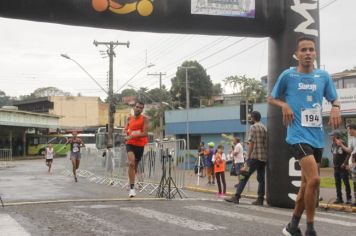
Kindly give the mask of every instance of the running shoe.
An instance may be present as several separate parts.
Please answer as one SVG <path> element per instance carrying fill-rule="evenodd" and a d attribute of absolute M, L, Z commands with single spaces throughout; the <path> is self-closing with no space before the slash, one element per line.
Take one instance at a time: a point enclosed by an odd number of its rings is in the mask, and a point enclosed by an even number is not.
<path fill-rule="evenodd" d="M 315 230 L 311 230 L 313 231 L 307 231 L 305 232 L 305 236 L 317 236 L 317 234 Z"/>
<path fill-rule="evenodd" d="M 130 189 L 129 194 L 130 199 L 131 198 L 136 196 L 136 194 L 135 189 Z"/>
<path fill-rule="evenodd" d="M 294 229 L 291 228 L 289 223 L 282 231 L 283 235 L 288 236 L 302 236 L 302 233 L 299 227 L 298 227 Z"/>

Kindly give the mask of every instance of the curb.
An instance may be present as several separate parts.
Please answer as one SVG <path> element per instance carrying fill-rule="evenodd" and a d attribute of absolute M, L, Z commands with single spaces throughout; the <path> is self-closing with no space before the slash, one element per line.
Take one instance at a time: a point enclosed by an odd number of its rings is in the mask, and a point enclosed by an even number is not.
<path fill-rule="evenodd" d="M 167 200 L 164 198 L 114 198 L 110 199 L 73 199 L 63 200 L 43 201 L 38 201 L 18 202 L 4 202 L 4 207 L 9 206 L 14 206 L 33 205 L 49 204 L 58 203 L 67 203 L 86 202 L 109 202 L 128 201 L 160 201 Z"/>
<path fill-rule="evenodd" d="M 330 210 L 328 209 L 345 212 L 349 212 L 356 213 L 356 207 L 354 207 L 350 205 L 342 205 L 329 203 L 319 202 L 319 206 L 318 207 L 323 209 L 326 210 Z M 184 189 L 196 192 L 208 193 L 212 193 L 212 194 L 216 193 L 216 190 L 212 190 L 208 189 L 195 187 L 191 186 L 186 186 L 188 187 L 184 187 Z M 245 198 L 253 199 L 257 199 L 257 195 L 245 194 L 240 195 Z M 231 192 L 227 192 L 226 195 L 228 196 L 232 196 L 235 194 Z"/>

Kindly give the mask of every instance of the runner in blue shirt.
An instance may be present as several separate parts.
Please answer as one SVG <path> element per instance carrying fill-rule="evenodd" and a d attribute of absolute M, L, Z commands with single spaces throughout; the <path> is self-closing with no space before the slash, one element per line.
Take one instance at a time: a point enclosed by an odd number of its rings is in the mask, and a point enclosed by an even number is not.
<path fill-rule="evenodd" d="M 304 210 L 306 208 L 307 228 L 305 235 L 308 236 L 317 235 L 314 227 L 315 201 L 319 187 L 320 179 L 318 169 L 318 164 L 321 160 L 324 143 L 324 134 L 322 123 L 322 102 L 324 96 L 332 105 L 329 123 L 334 129 L 339 126 L 341 122 L 340 109 L 340 104 L 337 100 L 337 94 L 333 82 L 327 72 L 314 68 L 314 62 L 316 57 L 315 42 L 314 38 L 302 37 L 297 39 L 295 55 L 298 60 L 298 66 L 284 71 L 279 77 L 268 100 L 270 104 L 282 107 L 283 123 L 287 128 L 287 135 L 286 140 L 293 156 L 298 160 L 301 167 L 302 175 L 301 179 L 302 181 L 295 204 L 292 220 L 283 230 L 283 235 L 302 235 L 301 231 L 298 225 Z"/>

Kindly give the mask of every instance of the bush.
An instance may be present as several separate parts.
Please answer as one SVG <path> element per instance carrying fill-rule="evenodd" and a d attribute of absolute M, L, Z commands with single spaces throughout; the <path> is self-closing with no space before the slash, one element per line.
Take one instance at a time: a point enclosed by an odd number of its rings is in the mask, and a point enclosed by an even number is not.
<path fill-rule="evenodd" d="M 321 160 L 320 167 L 323 168 L 329 167 L 329 159 L 325 157 L 324 156 Z"/>

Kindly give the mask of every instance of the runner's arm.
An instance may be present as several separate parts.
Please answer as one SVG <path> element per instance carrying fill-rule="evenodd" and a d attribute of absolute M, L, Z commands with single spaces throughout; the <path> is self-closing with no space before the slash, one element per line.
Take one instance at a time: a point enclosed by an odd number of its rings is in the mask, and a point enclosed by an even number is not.
<path fill-rule="evenodd" d="M 273 98 L 271 95 L 269 98 L 268 96 L 268 103 L 270 103 L 272 105 L 278 106 L 282 108 L 283 122 L 284 125 L 287 126 L 292 122 L 294 118 L 294 114 L 292 110 L 287 103 L 281 100 Z"/>
<path fill-rule="evenodd" d="M 335 100 L 333 102 L 332 100 L 332 105 L 330 113 L 329 121 L 328 123 L 332 128 L 336 128 L 340 126 L 342 119 L 341 121 L 341 116 L 340 105 L 339 101 Z"/>

